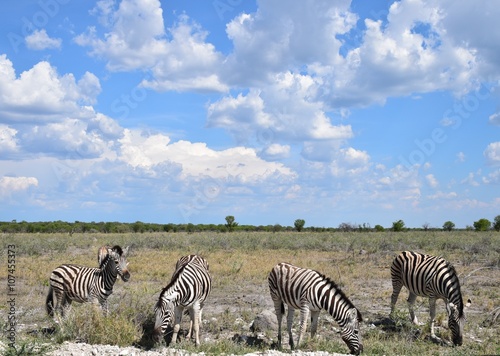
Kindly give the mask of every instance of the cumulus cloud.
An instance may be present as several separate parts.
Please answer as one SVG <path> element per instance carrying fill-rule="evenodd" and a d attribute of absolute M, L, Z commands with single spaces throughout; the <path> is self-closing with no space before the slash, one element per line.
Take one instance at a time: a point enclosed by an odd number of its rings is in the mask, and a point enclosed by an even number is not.
<path fill-rule="evenodd" d="M 500 126 L 500 111 L 489 116 L 489 123 L 491 124 Z"/>
<path fill-rule="evenodd" d="M 500 142 L 494 142 L 489 144 L 483 154 L 487 160 L 488 164 L 495 165 L 499 165 L 500 163 Z"/>
<path fill-rule="evenodd" d="M 7 153 L 14 152 L 18 150 L 17 141 L 16 135 L 18 131 L 4 124 L 0 124 L 0 153 Z"/>
<path fill-rule="evenodd" d="M 25 37 L 26 44 L 28 48 L 34 50 L 57 49 L 61 49 L 62 40 L 58 38 L 50 38 L 47 33 L 45 29 L 41 29 L 33 31 L 30 35 Z"/>
<path fill-rule="evenodd" d="M 278 160 L 283 159 L 288 157 L 290 153 L 290 146 L 288 145 L 282 145 L 275 143 L 273 143 L 263 149 L 259 154 L 259 156 L 265 159 L 270 160 Z"/>
<path fill-rule="evenodd" d="M 78 45 L 91 47 L 90 54 L 106 60 L 108 69 L 115 71 L 129 71 L 137 69 L 149 70 L 152 77 L 142 81 L 141 85 L 158 91 L 165 91 L 169 90 L 180 91 L 192 90 L 225 92 L 229 87 L 219 79 L 217 72 L 223 61 L 222 55 L 216 51 L 214 46 L 206 41 L 207 33 L 197 24 L 193 22 L 185 15 L 180 15 L 177 22 L 166 31 L 163 20 L 163 11 L 159 0 L 123 0 L 116 11 L 108 1 L 99 1 L 93 11 L 99 17 L 100 21 L 110 30 L 102 38 L 97 35 L 97 30 L 93 27 L 88 28 L 86 32 L 77 36 L 75 40 Z"/>
<path fill-rule="evenodd" d="M 6 196 L 10 195 L 15 192 L 24 191 L 33 186 L 35 187 L 38 186 L 38 180 L 33 177 L 11 177 L 5 176 L 0 179 L 0 196 Z"/>
<path fill-rule="evenodd" d="M 433 174 L 429 174 L 425 176 L 426 181 L 429 186 L 433 188 L 437 187 L 439 184 L 437 180 Z"/>
<path fill-rule="evenodd" d="M 322 104 L 311 99 L 315 89 L 314 79 L 305 75 L 287 73 L 276 75 L 273 83 L 261 89 L 252 89 L 245 95 L 240 93 L 237 97 L 229 96 L 209 105 L 207 116 L 207 123 L 209 127 L 220 127 L 224 128 L 234 135 L 239 142 L 248 142 L 260 132 L 267 130 L 272 130 L 272 139 L 277 141 L 283 139 L 294 141 L 315 140 L 344 140 L 352 137 L 351 125 L 333 125 L 323 110 Z"/>
<path fill-rule="evenodd" d="M 171 142 L 170 138 L 162 134 L 155 134 L 151 135 L 126 129 L 123 137 L 119 141 L 121 145 L 119 158 L 131 166 L 148 168 L 164 162 L 177 165 L 183 169 L 179 176 L 188 178 L 199 177 L 210 177 L 214 179 L 235 180 L 240 182 L 253 183 L 265 180 L 274 176 L 279 176 L 286 180 L 295 179 L 296 173 L 281 163 L 267 162 L 258 157 L 256 151 L 250 148 L 236 147 L 220 151 L 212 150 L 204 143 L 193 143 L 186 141 Z"/>
<path fill-rule="evenodd" d="M 54 67 L 45 61 L 37 63 L 30 69 L 23 72 L 17 77 L 11 61 L 7 59 L 6 55 L 0 55 L 0 112 L 6 119 L 14 122 L 49 121 L 56 121 L 64 118 L 69 114 L 73 115 L 79 111 L 81 104 L 94 102 L 101 89 L 98 78 L 91 73 L 87 73 L 77 82 L 72 74 L 59 75 Z"/>

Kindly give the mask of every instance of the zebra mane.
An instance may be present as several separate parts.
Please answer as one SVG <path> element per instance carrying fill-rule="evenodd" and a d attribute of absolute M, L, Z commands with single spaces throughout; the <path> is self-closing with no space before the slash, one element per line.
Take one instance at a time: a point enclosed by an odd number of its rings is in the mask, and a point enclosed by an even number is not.
<path fill-rule="evenodd" d="M 107 253 L 102 260 L 99 266 L 99 269 L 102 270 L 106 267 L 108 263 L 111 258 L 110 254 L 108 253 Z"/>
<path fill-rule="evenodd" d="M 114 245 L 116 246 L 113 246 L 111 250 L 115 251 L 119 256 L 122 256 L 123 252 L 122 248 L 118 245 Z"/>
<path fill-rule="evenodd" d="M 340 295 L 341 299 L 348 304 L 349 307 L 352 308 L 356 309 L 357 313 L 357 319 L 362 322 L 362 316 L 360 312 L 354 305 L 351 301 L 345 294 L 343 291 L 335 282 L 325 275 L 317 271 L 316 271 L 321 277 L 324 281 L 326 281 L 330 288 L 330 289 L 334 289 L 336 294 Z"/>

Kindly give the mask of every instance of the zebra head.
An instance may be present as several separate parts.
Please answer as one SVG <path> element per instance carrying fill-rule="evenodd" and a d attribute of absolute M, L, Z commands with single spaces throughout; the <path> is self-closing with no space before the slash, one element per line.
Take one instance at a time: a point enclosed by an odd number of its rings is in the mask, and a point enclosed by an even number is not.
<path fill-rule="evenodd" d="M 126 257 L 128 253 L 129 247 L 126 247 L 124 251 L 120 246 L 116 245 L 109 250 L 110 255 L 114 260 L 118 274 L 125 283 L 130 279 L 130 274 L 128 270 L 128 263 Z"/>
<path fill-rule="evenodd" d="M 153 340 L 157 343 L 161 341 L 163 335 L 164 335 L 166 330 L 171 323 L 173 319 L 174 315 L 174 304 L 170 301 L 165 301 L 160 295 L 160 298 L 155 306 L 154 310 L 155 314 L 155 324 L 153 332 Z"/>
<path fill-rule="evenodd" d="M 447 304 L 448 314 L 448 326 L 452 332 L 452 338 L 454 345 L 461 346 L 463 341 L 463 332 L 464 326 L 466 319 L 465 317 L 463 304 L 456 304 L 451 302 Z M 466 309 L 470 304 L 470 298 L 465 307 Z"/>
<path fill-rule="evenodd" d="M 347 323 L 342 327 L 341 332 L 341 336 L 344 342 L 346 343 L 350 350 L 351 354 L 358 355 L 363 351 L 363 348 L 359 325 L 362 320 L 361 313 L 355 308 L 353 308 L 348 311 L 347 316 Z"/>

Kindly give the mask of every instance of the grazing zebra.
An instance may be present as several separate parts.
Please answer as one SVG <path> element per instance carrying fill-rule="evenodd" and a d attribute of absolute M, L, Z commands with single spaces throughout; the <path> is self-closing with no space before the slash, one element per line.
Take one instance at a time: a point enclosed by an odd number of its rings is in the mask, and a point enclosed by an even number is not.
<path fill-rule="evenodd" d="M 60 311 L 62 316 L 64 312 L 64 307 L 74 301 L 81 303 L 88 302 L 99 303 L 106 316 L 108 312 L 107 298 L 111 295 L 118 274 L 125 283 L 129 280 L 130 274 L 127 268 L 128 263 L 126 259 L 128 252 L 128 246 L 124 251 L 119 245 L 112 248 L 106 248 L 106 254 L 102 247 L 99 251 L 99 258 L 100 264 L 99 268 L 86 267 L 69 264 L 64 264 L 56 268 L 51 274 L 49 290 L 46 300 L 46 311 L 52 317 L 56 311 Z M 54 298 L 56 303 L 54 306 Z"/>
<path fill-rule="evenodd" d="M 397 256 L 394 260 L 391 267 L 391 275 L 393 288 L 393 292 L 391 298 L 391 316 L 392 318 L 397 300 L 402 287 L 405 286 L 409 291 L 408 303 L 410 316 L 413 323 L 418 325 L 418 321 L 413 308 L 417 296 L 425 297 L 429 297 L 431 330 L 431 338 L 441 343 L 441 339 L 436 336 L 434 330 L 434 326 L 436 310 L 436 299 L 443 299 L 446 304 L 447 311 L 449 316 L 448 325 L 452 332 L 452 337 L 454 345 L 462 345 L 462 337 L 465 320 L 464 311 L 464 305 L 461 293 L 460 284 L 455 270 L 453 266 L 443 258 L 410 251 L 404 251 Z"/>
<path fill-rule="evenodd" d="M 363 349 L 359 328 L 359 324 L 362 320 L 361 314 L 336 284 L 327 277 L 314 270 L 297 267 L 287 263 L 280 263 L 271 270 L 268 279 L 270 293 L 273 300 L 278 322 L 278 347 L 281 348 L 281 323 L 284 312 L 284 304 L 288 305 L 287 325 L 289 336 L 289 345 L 293 351 L 294 345 L 292 334 L 292 324 L 295 309 L 300 309 L 300 330 L 297 342 L 297 348 L 306 329 L 309 312 L 311 312 L 311 338 L 316 335 L 319 312 L 323 309 L 327 311 L 341 327 L 341 337 L 352 353 L 358 355 Z"/>
<path fill-rule="evenodd" d="M 197 255 L 188 255 L 180 258 L 176 264 L 176 269 L 169 284 L 163 289 L 155 306 L 155 325 L 153 335 L 154 342 L 159 342 L 174 316 L 175 320 L 173 328 L 172 343 L 176 342 L 182 316 L 184 309 L 188 310 L 190 318 L 190 324 L 187 339 L 194 335 L 196 346 L 200 345 L 199 336 L 199 326 L 201 322 L 203 305 L 211 290 L 211 278 L 207 261 L 203 258 Z"/>

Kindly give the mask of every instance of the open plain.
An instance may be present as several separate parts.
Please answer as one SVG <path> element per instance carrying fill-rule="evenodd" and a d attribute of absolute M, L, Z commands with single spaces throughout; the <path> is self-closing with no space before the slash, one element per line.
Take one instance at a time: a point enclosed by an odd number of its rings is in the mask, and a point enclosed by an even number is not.
<path fill-rule="evenodd" d="M 103 234 L 99 233 L 69 234 L 4 234 L 0 236 L 2 244 L 2 266 L 0 276 L 6 288 L 12 274 L 16 279 L 12 286 L 15 293 L 14 314 L 6 303 L 0 310 L 4 325 L 1 340 L 5 354 L 20 354 L 57 353 L 64 341 L 87 343 L 91 345 L 115 345 L 123 348 L 135 346 L 134 350 L 166 353 L 245 354 L 270 352 L 275 348 L 276 332 L 272 327 L 255 330 L 252 325 L 257 316 L 274 311 L 267 285 L 267 274 L 276 263 L 286 261 L 302 267 L 316 269 L 335 281 L 363 314 L 362 333 L 365 354 L 454 355 L 500 354 L 500 234 L 494 231 L 486 232 L 463 231 L 349 232 L 239 232 L 228 233 L 207 232 L 199 233 L 149 233 Z M 429 339 L 429 325 L 417 326 L 410 324 L 406 302 L 407 292 L 404 288 L 398 300 L 395 323 L 388 319 L 392 289 L 389 268 L 394 256 L 402 250 L 411 250 L 443 256 L 455 266 L 461 282 L 464 300 L 471 299 L 473 303 L 466 312 L 467 320 L 462 347 L 452 347 L 435 344 Z M 201 332 L 202 345 L 197 349 L 189 339 L 175 345 L 153 345 L 151 341 L 152 326 L 154 322 L 153 307 L 161 290 L 169 281 L 178 257 L 193 253 L 200 254 L 208 260 L 213 280 L 213 288 L 204 308 Z M 118 280 L 109 301 L 110 317 L 104 318 L 94 306 L 74 303 L 68 317 L 59 325 L 47 316 L 44 305 L 51 271 L 64 262 L 97 267 L 97 251 L 101 245 L 131 246 L 128 259 L 131 278 L 128 284 Z M 301 348 L 302 352 L 347 353 L 348 349 L 340 338 L 338 325 L 324 310 L 320 316 L 318 335 L 313 341 L 307 337 Z M 438 300 L 436 324 L 443 339 L 450 340 L 444 303 Z M 427 299 L 417 298 L 418 320 L 427 322 L 429 318 Z M 9 319 L 10 314 L 15 316 L 15 349 L 9 348 Z M 10 248 L 15 250 L 15 268 L 9 271 L 7 267 L 7 255 Z M 185 334 L 188 318 L 184 316 L 182 328 Z M 297 312 L 293 331 L 297 331 L 298 317 Z M 291 352 L 285 342 L 283 352 Z"/>

